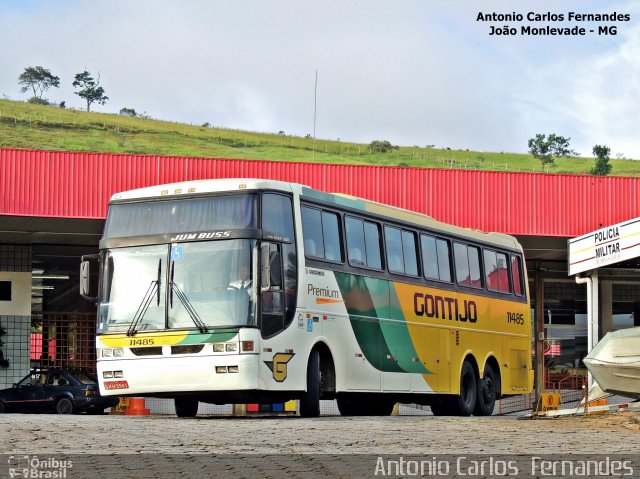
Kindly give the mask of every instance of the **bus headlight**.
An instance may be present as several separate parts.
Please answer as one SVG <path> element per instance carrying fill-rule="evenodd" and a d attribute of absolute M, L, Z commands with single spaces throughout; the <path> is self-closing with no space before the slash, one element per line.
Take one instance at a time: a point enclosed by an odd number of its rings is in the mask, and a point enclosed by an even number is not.
<path fill-rule="evenodd" d="M 224 352 L 225 348 L 225 347 L 224 343 L 214 343 L 213 346 L 213 351 L 216 352 Z"/>
<path fill-rule="evenodd" d="M 225 346 L 226 351 L 230 352 L 237 351 L 238 347 L 237 343 L 226 343 Z"/>
<path fill-rule="evenodd" d="M 123 357 L 124 355 L 124 350 L 121 348 L 116 348 L 112 349 L 102 349 L 101 352 L 101 357 L 105 358 L 108 357 Z"/>

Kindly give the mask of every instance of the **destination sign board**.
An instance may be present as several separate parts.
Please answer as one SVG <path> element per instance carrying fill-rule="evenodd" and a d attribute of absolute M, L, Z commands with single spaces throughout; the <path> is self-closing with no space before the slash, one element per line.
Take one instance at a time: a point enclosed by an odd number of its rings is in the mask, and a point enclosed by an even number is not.
<path fill-rule="evenodd" d="M 640 218 L 605 227 L 579 237 L 568 240 L 568 274 L 572 275 L 628 260 L 640 256 Z"/>

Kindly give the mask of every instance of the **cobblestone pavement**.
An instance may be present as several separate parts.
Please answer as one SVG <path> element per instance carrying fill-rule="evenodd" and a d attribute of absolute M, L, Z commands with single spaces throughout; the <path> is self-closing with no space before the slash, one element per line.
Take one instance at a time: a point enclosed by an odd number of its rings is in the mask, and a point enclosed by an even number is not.
<path fill-rule="evenodd" d="M 323 417 L 316 419 L 305 419 L 294 417 L 253 417 L 239 418 L 214 416 L 183 419 L 171 416 L 150 416 L 146 417 L 77 415 L 71 416 L 6 414 L 0 415 L 0 454 L 129 454 L 152 453 L 177 454 L 450 454 L 531 454 L 570 453 L 593 454 L 629 453 L 632 446 L 638 444 L 640 415 L 621 413 L 615 415 L 528 420 L 509 417 L 472 418 L 447 418 L 428 416 L 368 418 Z"/>

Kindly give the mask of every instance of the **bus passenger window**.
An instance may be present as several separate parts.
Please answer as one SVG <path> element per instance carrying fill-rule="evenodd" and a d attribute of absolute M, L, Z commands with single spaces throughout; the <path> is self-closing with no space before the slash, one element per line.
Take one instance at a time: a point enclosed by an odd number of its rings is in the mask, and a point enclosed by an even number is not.
<path fill-rule="evenodd" d="M 346 220 L 346 232 L 348 248 L 348 255 L 349 263 L 354 266 L 364 266 L 364 255 L 363 253 L 365 249 L 364 238 L 363 221 L 355 218 L 347 217 Z"/>
<path fill-rule="evenodd" d="M 471 286 L 480 288 L 482 287 L 482 283 L 480 265 L 480 257 L 479 248 L 470 246 L 468 248 L 469 265 Z"/>
<path fill-rule="evenodd" d="M 418 276 L 417 250 L 415 234 L 412 232 L 403 230 L 402 233 L 403 257 L 405 274 L 413 276 Z"/>
<path fill-rule="evenodd" d="M 438 261 L 438 268 L 440 280 L 448 282 L 452 282 L 451 269 L 451 257 L 450 244 L 448 241 L 441 239 L 437 239 L 436 242 Z"/>
<path fill-rule="evenodd" d="M 482 282 L 480 274 L 480 263 L 479 250 L 477 247 L 469 246 L 459 243 L 454 243 L 454 254 L 456 266 L 456 276 L 458 284 L 463 286 L 482 287 Z"/>
<path fill-rule="evenodd" d="M 522 262 L 521 257 L 513 255 L 511 257 L 511 269 L 513 280 L 514 293 L 519 296 L 524 295 L 524 289 L 522 273 Z"/>
<path fill-rule="evenodd" d="M 337 214 L 322 211 L 322 230 L 325 252 L 325 258 L 331 261 L 342 262 L 341 236 L 339 226 L 339 219 Z"/>
<path fill-rule="evenodd" d="M 379 228 L 377 224 L 364 221 L 364 228 L 366 248 L 366 263 L 368 267 L 376 269 L 382 269 L 380 238 Z"/>
<path fill-rule="evenodd" d="M 485 249 L 484 254 L 485 280 L 487 287 L 490 290 L 509 293 L 510 291 L 509 279 L 507 265 L 507 256 L 503 253 L 499 253 Z"/>
<path fill-rule="evenodd" d="M 415 233 L 390 226 L 384 226 L 388 267 L 390 272 L 414 276 L 418 276 L 417 251 Z"/>
<path fill-rule="evenodd" d="M 387 226 L 384 227 L 385 237 L 388 268 L 390 272 L 397 273 L 404 273 L 404 263 L 402 255 L 402 242 L 400 229 Z"/>
<path fill-rule="evenodd" d="M 436 240 L 433 236 L 421 235 L 421 243 L 423 259 L 423 266 L 424 274 L 427 279 L 440 279 L 438 265 L 438 259 L 436 247 Z"/>
<path fill-rule="evenodd" d="M 351 217 L 346 217 L 346 229 L 349 263 L 353 266 L 366 266 L 370 268 L 378 269 L 382 269 L 379 226 L 374 223 Z"/>
<path fill-rule="evenodd" d="M 342 262 L 341 236 L 339 226 L 339 218 L 337 214 L 328 212 L 313 208 L 303 206 L 301 209 L 305 254 L 308 257 L 322 258 L 331 261 Z"/>
<path fill-rule="evenodd" d="M 324 251 L 322 227 L 321 211 L 315 208 L 301 207 L 305 254 L 309 257 L 318 257 L 322 258 L 325 256 Z"/>

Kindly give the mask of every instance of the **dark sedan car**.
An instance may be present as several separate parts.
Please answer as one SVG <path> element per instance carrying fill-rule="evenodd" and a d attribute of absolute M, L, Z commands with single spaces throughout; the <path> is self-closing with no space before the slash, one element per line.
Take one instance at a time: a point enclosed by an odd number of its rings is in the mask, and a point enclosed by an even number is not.
<path fill-rule="evenodd" d="M 11 388 L 0 390 L 0 412 L 55 412 L 59 414 L 71 414 L 75 412 L 102 413 L 105 408 L 116 406 L 119 402 L 118 398 L 100 396 L 97 382 L 93 376 L 87 372 L 62 369 L 49 369 L 32 372 Z"/>

